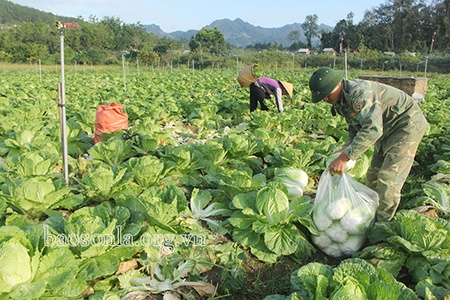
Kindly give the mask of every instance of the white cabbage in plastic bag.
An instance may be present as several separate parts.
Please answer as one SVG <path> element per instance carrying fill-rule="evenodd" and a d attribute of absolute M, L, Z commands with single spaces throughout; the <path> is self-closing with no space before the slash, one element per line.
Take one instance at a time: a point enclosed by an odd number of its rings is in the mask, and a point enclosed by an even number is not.
<path fill-rule="evenodd" d="M 376 211 L 378 207 L 378 197 L 377 193 L 360 183 L 353 180 L 346 171 L 342 176 L 336 175 L 331 175 L 328 170 L 325 170 L 320 179 L 318 186 L 312 215 L 314 223 L 319 233 L 312 236 L 313 243 L 326 254 L 334 257 L 349 256 L 360 249 L 363 245 L 366 239 L 366 233 L 374 221 Z"/>
<path fill-rule="evenodd" d="M 334 200 L 335 201 L 330 201 L 327 207 L 327 213 L 331 220 L 340 220 L 351 208 L 352 210 L 352 205 L 351 200 L 345 197 L 339 197 Z"/>
<path fill-rule="evenodd" d="M 358 251 L 363 245 L 365 243 L 366 239 L 365 235 L 349 235 L 346 241 L 343 242 L 338 245 L 340 250 L 345 256 L 349 256 L 354 253 Z"/>
<path fill-rule="evenodd" d="M 335 242 L 342 243 L 346 241 L 350 235 L 341 227 L 339 222 L 334 222 L 332 225 L 325 230 L 325 234 L 332 240 Z"/>

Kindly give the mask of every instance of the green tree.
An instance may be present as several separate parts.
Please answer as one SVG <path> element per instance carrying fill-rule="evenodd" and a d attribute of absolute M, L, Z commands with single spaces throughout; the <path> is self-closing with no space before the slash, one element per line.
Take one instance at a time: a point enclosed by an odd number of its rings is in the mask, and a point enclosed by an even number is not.
<path fill-rule="evenodd" d="M 319 30 L 318 21 L 318 17 L 315 13 L 314 15 L 307 15 L 305 19 L 305 22 L 301 24 L 301 26 L 305 33 L 308 48 L 312 49 L 312 40 L 313 38 L 318 36 Z"/>
<path fill-rule="evenodd" d="M 415 0 L 398 0 L 393 2 L 391 7 L 393 15 L 393 39 L 394 43 L 393 48 L 399 51 L 409 50 L 409 46 L 413 44 L 415 40 L 423 38 L 423 32 L 419 26 L 417 26 L 423 18 L 421 11 L 424 6 L 422 3 Z"/>
<path fill-rule="evenodd" d="M 36 44 L 34 43 L 29 46 L 29 50 L 27 60 L 31 62 L 35 62 L 39 60 L 44 60 L 48 54 L 48 50 L 46 46 L 41 44 Z"/>
<path fill-rule="evenodd" d="M 158 62 L 159 56 L 157 52 L 153 51 L 153 45 L 149 44 L 146 44 L 142 46 L 138 55 L 139 60 L 142 65 L 147 66 L 156 64 Z"/>
<path fill-rule="evenodd" d="M 295 51 L 301 48 L 303 48 L 307 47 L 305 43 L 301 41 L 301 36 L 302 34 L 300 30 L 293 30 L 288 34 L 287 39 L 291 41 L 292 43 L 290 47 L 288 49 L 292 51 Z"/>
<path fill-rule="evenodd" d="M 11 60 L 10 59 L 12 58 L 12 55 L 8 53 L 7 53 L 4 51 L 0 50 L 0 61 L 6 62 Z"/>
<path fill-rule="evenodd" d="M 293 30 L 288 34 L 287 39 L 293 43 L 299 43 L 301 40 L 301 34 L 300 30 Z"/>
<path fill-rule="evenodd" d="M 430 19 L 428 29 L 426 33 L 426 39 L 429 45 L 429 49 L 433 51 L 438 50 L 444 51 L 450 49 L 450 0 L 437 0 L 434 7 L 433 7 L 428 15 Z M 433 43 L 433 47 L 431 47 L 431 43 Z"/>
<path fill-rule="evenodd" d="M 420 46 L 430 30 L 430 23 L 436 23 L 429 16 L 429 11 L 426 5 L 420 0 L 391 0 L 370 11 L 366 12 L 364 19 L 359 23 L 360 31 L 364 33 L 364 43 L 367 47 L 384 51 L 391 51 L 400 52 L 411 49 L 418 45 Z"/>
<path fill-rule="evenodd" d="M 190 49 L 192 52 L 207 53 L 218 55 L 224 52 L 226 48 L 226 44 L 224 34 L 215 27 L 213 28 L 204 28 L 198 31 L 195 35 L 191 37 L 189 44 Z"/>
<path fill-rule="evenodd" d="M 157 38 L 152 34 L 147 33 L 145 27 L 138 23 L 139 24 L 134 24 L 127 26 L 125 30 L 126 34 L 129 38 L 129 42 L 132 49 L 140 49 L 145 43 L 152 42 Z"/>
<path fill-rule="evenodd" d="M 354 15 L 351 11 L 347 16 L 347 19 L 343 19 L 339 21 L 331 32 L 322 32 L 321 37 L 321 42 L 324 47 L 330 47 L 334 49 L 339 52 L 345 49 L 351 50 L 355 50 L 359 48 L 363 40 L 363 35 L 360 31 L 358 26 L 354 25 L 353 20 Z"/>

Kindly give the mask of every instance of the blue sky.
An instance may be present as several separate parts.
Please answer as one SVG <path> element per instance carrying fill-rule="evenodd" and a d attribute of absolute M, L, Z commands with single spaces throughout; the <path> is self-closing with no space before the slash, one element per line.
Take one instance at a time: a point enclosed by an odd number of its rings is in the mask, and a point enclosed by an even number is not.
<path fill-rule="evenodd" d="M 319 19 L 318 23 L 333 26 L 341 19 L 345 19 L 350 12 L 354 12 L 354 22 L 358 23 L 363 17 L 365 11 L 389 2 L 389 0 L 374 0 L 370 1 L 352 0 L 341 1 L 329 0 L 280 0 L 266 1 L 224 0 L 220 1 L 212 0 L 98 0 L 69 0 L 65 1 L 49 0 L 10 0 L 11 2 L 64 16 L 76 17 L 81 16 L 86 20 L 92 15 L 100 19 L 106 16 L 117 17 L 122 21 L 130 24 L 139 22 L 144 25 L 155 24 L 160 26 L 163 31 L 168 32 L 179 30 L 185 31 L 191 29 L 198 30 L 216 20 L 223 19 L 233 20 L 239 18 L 253 25 L 268 28 L 281 27 L 288 24 L 305 22 L 305 16 L 316 14 Z"/>

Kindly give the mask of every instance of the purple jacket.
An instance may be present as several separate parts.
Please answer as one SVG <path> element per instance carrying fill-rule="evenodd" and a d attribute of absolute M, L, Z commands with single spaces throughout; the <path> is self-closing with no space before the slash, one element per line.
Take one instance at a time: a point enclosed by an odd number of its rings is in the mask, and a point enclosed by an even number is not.
<path fill-rule="evenodd" d="M 281 86 L 277 80 L 271 78 L 265 77 L 260 77 L 255 83 L 255 85 L 262 89 L 267 93 L 275 96 L 276 105 L 277 105 L 279 111 L 283 111 L 282 96 L 282 90 Z"/>

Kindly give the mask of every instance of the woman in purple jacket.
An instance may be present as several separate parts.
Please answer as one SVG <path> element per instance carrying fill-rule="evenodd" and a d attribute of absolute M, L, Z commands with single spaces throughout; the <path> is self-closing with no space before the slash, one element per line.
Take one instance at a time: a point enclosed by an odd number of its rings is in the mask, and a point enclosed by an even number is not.
<path fill-rule="evenodd" d="M 257 107 L 259 101 L 261 110 L 268 110 L 268 107 L 264 104 L 264 99 L 270 99 L 271 95 L 274 95 L 277 107 L 279 112 L 283 111 L 282 95 L 287 95 L 290 100 L 292 98 L 293 86 L 290 82 L 280 81 L 270 78 L 266 77 L 261 77 L 254 82 L 250 84 L 250 112 L 254 111 Z"/>

